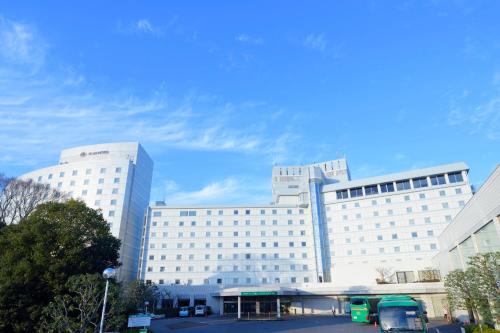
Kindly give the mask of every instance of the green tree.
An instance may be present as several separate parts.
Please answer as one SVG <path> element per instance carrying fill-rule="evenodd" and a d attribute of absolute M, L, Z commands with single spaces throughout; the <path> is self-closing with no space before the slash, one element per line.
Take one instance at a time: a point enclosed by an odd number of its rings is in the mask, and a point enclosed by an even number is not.
<path fill-rule="evenodd" d="M 468 269 L 474 277 L 472 283 L 474 287 L 475 296 L 479 304 L 479 311 L 484 321 L 491 325 L 500 326 L 500 288 L 496 281 L 500 281 L 500 252 L 491 252 L 489 253 L 479 254 L 473 257 L 471 257 L 468 263 L 469 267 Z"/>
<path fill-rule="evenodd" d="M 44 308 L 42 320 L 39 331 L 45 333 L 92 333 L 98 330 L 100 321 L 104 294 L 105 282 L 100 274 L 83 274 L 70 277 L 66 285 L 69 293 L 65 295 L 57 295 L 54 300 L 49 305 Z M 108 293 L 108 297 L 106 309 L 106 331 L 111 330 L 117 331 L 123 329 L 126 325 L 126 318 L 120 297 L 120 285 L 111 281 Z"/>
<path fill-rule="evenodd" d="M 133 314 L 139 312 L 143 312 L 145 309 L 145 302 L 149 302 L 149 309 L 152 313 L 160 297 L 160 293 L 159 289 L 156 285 L 152 284 L 147 284 L 140 280 L 136 280 L 127 284 L 123 289 L 123 301 L 125 304 L 127 314 Z"/>
<path fill-rule="evenodd" d="M 118 266 L 118 252 L 121 242 L 111 235 L 109 228 L 101 213 L 88 207 L 81 201 L 71 200 L 65 203 L 48 203 L 40 205 L 26 218 L 19 223 L 6 226 L 0 232 L 0 331 L 17 332 L 34 332 L 41 318 L 42 310 L 57 295 L 64 295 L 68 292 L 66 283 L 71 275 L 90 273 L 100 273 L 108 266 Z"/>
<path fill-rule="evenodd" d="M 475 319 L 479 318 L 478 313 L 478 306 L 476 302 L 475 295 L 472 284 L 473 277 L 470 271 L 468 273 L 461 270 L 456 270 L 451 272 L 446 276 L 444 285 L 447 293 L 447 296 L 451 309 L 465 309 L 469 311 L 469 315 L 471 315 L 471 321 L 475 321 Z"/>

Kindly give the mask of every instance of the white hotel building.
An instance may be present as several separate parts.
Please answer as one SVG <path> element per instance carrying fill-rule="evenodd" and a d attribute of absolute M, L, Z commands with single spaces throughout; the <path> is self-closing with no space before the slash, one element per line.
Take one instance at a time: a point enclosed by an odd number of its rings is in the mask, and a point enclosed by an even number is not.
<path fill-rule="evenodd" d="M 266 299 L 245 299 L 244 295 L 273 295 L 298 313 L 329 311 L 334 301 L 337 308 L 343 307 L 341 300 L 347 295 L 402 292 L 421 296 L 425 301 L 430 315 L 438 315 L 442 307 L 441 303 L 443 290 L 439 272 L 430 259 L 439 252 L 437 237 L 473 195 L 467 176 L 468 168 L 464 163 L 459 163 L 351 181 L 346 159 L 340 159 L 321 163 L 302 166 L 274 167 L 272 173 L 273 204 L 267 205 L 170 206 L 160 202 L 150 207 L 144 223 L 143 242 L 139 271 L 141 279 L 161 285 L 168 290 L 178 303 L 185 305 L 204 302 L 214 307 L 215 312 L 236 312 L 236 302 L 249 311 L 273 309 L 273 304 L 262 307 Z M 390 273 L 386 280 L 394 284 L 377 284 L 379 267 Z"/>
<path fill-rule="evenodd" d="M 58 165 L 44 168 L 19 176 L 23 179 L 31 179 L 38 182 L 50 184 L 51 187 L 68 194 L 72 197 L 83 200 L 89 207 L 101 210 L 104 217 L 109 223 L 112 234 L 121 240 L 120 259 L 122 265 L 118 272 L 121 280 L 131 280 L 137 276 L 137 272 L 143 217 L 149 203 L 153 163 L 148 155 L 139 143 L 135 142 L 121 143 L 99 144 L 66 149 L 61 152 Z"/>

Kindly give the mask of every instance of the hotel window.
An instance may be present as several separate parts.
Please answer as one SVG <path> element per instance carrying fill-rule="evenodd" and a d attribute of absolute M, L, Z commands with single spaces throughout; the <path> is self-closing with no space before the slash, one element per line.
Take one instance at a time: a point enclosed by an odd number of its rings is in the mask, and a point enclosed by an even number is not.
<path fill-rule="evenodd" d="M 462 173 L 460 172 L 454 172 L 452 173 L 448 173 L 448 178 L 450 183 L 455 183 L 464 181 L 463 180 Z"/>
<path fill-rule="evenodd" d="M 361 187 L 357 188 L 353 188 L 349 190 L 350 192 L 350 196 L 353 197 L 359 197 L 363 196 L 363 192 Z"/>
<path fill-rule="evenodd" d="M 391 181 L 391 183 L 385 183 L 380 185 L 381 191 L 382 193 L 393 192 L 394 192 L 394 185 Z"/>
<path fill-rule="evenodd" d="M 428 206 L 426 205 L 422 205 L 421 209 L 422 207 L 422 211 L 428 211 Z"/>
<path fill-rule="evenodd" d="M 300 225 L 304 225 L 305 223 L 303 219 L 302 218 L 299 222 Z"/>
<path fill-rule="evenodd" d="M 413 238 L 417 238 L 418 237 L 418 233 L 416 232 L 411 232 L 411 237 Z"/>
<path fill-rule="evenodd" d="M 395 226 L 395 221 L 390 221 L 389 224 L 392 228 L 393 227 Z"/>
<path fill-rule="evenodd" d="M 120 178 L 114 178 L 114 183 L 116 184 L 120 182 Z"/>
<path fill-rule="evenodd" d="M 97 189 L 96 193 L 97 195 L 101 195 L 102 193 L 102 189 Z"/>
<path fill-rule="evenodd" d="M 234 210 L 233 213 L 233 215 L 238 215 L 238 210 Z"/>
<path fill-rule="evenodd" d="M 110 210 L 108 214 L 108 216 L 112 217 L 115 216 L 115 211 L 111 210 Z"/>
<path fill-rule="evenodd" d="M 385 249 L 383 248 L 379 248 L 379 253 L 385 253 Z"/>
<path fill-rule="evenodd" d="M 349 231 L 349 226 L 344 226 L 344 231 Z"/>
<path fill-rule="evenodd" d="M 91 173 L 91 169 L 86 169 L 86 175 L 90 175 Z"/>
<path fill-rule="evenodd" d="M 429 217 L 425 217 L 424 220 L 426 224 L 432 223 L 431 222 L 431 218 Z"/>
<path fill-rule="evenodd" d="M 443 202 L 445 203 L 442 203 L 442 207 L 446 209 L 449 208 L 449 204 L 447 202 Z"/>
<path fill-rule="evenodd" d="M 117 200 L 113 199 L 114 200 L 111 200 L 110 204 L 112 205 L 116 205 L 117 204 Z"/>
<path fill-rule="evenodd" d="M 410 181 L 408 180 L 401 180 L 396 182 L 396 187 L 398 191 L 407 190 L 411 189 Z"/>
<path fill-rule="evenodd" d="M 348 198 L 348 191 L 346 190 L 338 190 L 337 192 L 336 190 L 337 199 L 344 199 Z"/>
<path fill-rule="evenodd" d="M 273 209 L 272 212 L 273 215 L 276 215 L 277 214 L 277 210 L 275 209 Z"/>
<path fill-rule="evenodd" d="M 87 190 L 83 190 L 82 192 L 82 196 L 86 196 L 87 194 Z"/>
<path fill-rule="evenodd" d="M 360 213 L 357 213 L 355 217 L 357 218 L 355 219 L 361 219 L 361 217 L 362 217 Z"/>
<path fill-rule="evenodd" d="M 85 179 L 84 181 L 84 185 L 89 185 L 90 181 L 89 179 Z"/>
<path fill-rule="evenodd" d="M 101 174 L 104 174 L 106 172 L 106 168 L 101 168 L 100 171 Z"/>
<path fill-rule="evenodd" d="M 352 255 L 352 250 L 348 250 L 347 253 L 347 255 L 350 255 L 348 256 Z"/>
<path fill-rule="evenodd" d="M 307 258 L 307 253 L 302 253 L 302 257 L 303 259 Z"/>
<path fill-rule="evenodd" d="M 425 197 L 426 197 L 424 193 L 420 193 L 419 196 L 420 199 L 425 199 Z"/>
<path fill-rule="evenodd" d="M 377 200 L 372 200 L 372 206 L 374 206 L 378 205 L 378 204 Z"/>
<path fill-rule="evenodd" d="M 250 224 L 250 220 L 246 220 L 245 223 L 245 225 L 249 226 Z"/>
<path fill-rule="evenodd" d="M 99 206 L 100 204 L 100 200 L 95 200 L 94 204 L 95 206 Z"/>
<path fill-rule="evenodd" d="M 400 248 L 401 247 L 397 246 L 395 247 L 394 248 L 394 252 L 399 253 L 400 252 Z"/>
<path fill-rule="evenodd" d="M 434 236 L 434 234 L 433 230 L 428 230 L 427 233 L 428 236 Z"/>
<path fill-rule="evenodd" d="M 461 207 L 465 206 L 465 202 L 463 200 L 459 200 L 461 201 L 458 201 L 458 205 Z"/>
<path fill-rule="evenodd" d="M 299 214 L 304 214 L 304 210 L 303 209 L 299 209 Z"/>
<path fill-rule="evenodd" d="M 367 195 L 371 195 L 378 194 L 378 189 L 377 185 L 368 185 L 370 186 L 365 186 L 365 194 Z"/>
<path fill-rule="evenodd" d="M 38 178 L 38 182 L 41 182 L 42 180 L 42 176 L 39 176 Z"/>
<path fill-rule="evenodd" d="M 375 229 L 376 227 L 377 229 L 381 227 L 381 224 L 380 223 L 376 223 L 375 225 Z"/>
<path fill-rule="evenodd" d="M 379 216 L 379 212 L 378 211 L 374 211 L 373 214 L 374 218 L 375 217 Z"/>
<path fill-rule="evenodd" d="M 78 172 L 77 170 L 73 170 L 72 172 L 72 176 L 76 176 Z"/>
<path fill-rule="evenodd" d="M 292 210 L 291 209 L 287 209 L 287 214 L 290 215 L 292 214 Z"/>
<path fill-rule="evenodd" d="M 292 225 L 293 224 L 293 220 L 288 220 L 288 225 Z"/>
<path fill-rule="evenodd" d="M 436 175 L 430 176 L 431 184 L 434 185 L 441 185 L 446 184 L 446 182 L 444 174 L 439 174 L 441 175 Z"/>
<path fill-rule="evenodd" d="M 59 182 L 57 185 L 58 188 L 61 188 L 62 186 L 62 182 Z"/>
<path fill-rule="evenodd" d="M 363 236 L 362 235 L 359 239 L 360 242 L 364 242 L 365 241 L 365 237 Z"/>
<path fill-rule="evenodd" d="M 413 207 L 407 207 L 406 209 L 407 213 L 411 213 L 413 211 L 412 208 Z"/>
<path fill-rule="evenodd" d="M 361 225 L 359 225 L 357 226 L 358 230 L 363 230 L 363 226 Z"/>
<path fill-rule="evenodd" d="M 445 217 L 445 221 L 449 222 L 449 221 L 453 220 L 452 219 L 451 215 L 446 215 Z"/>
<path fill-rule="evenodd" d="M 426 187 L 428 186 L 427 179 L 426 177 L 422 177 L 420 178 L 416 178 L 412 179 L 413 181 L 413 187 L 416 188 L 421 188 Z"/>
<path fill-rule="evenodd" d="M 398 239 L 398 238 L 397 234 L 392 234 L 392 238 L 393 240 Z"/>
<path fill-rule="evenodd" d="M 48 177 L 48 179 L 52 179 L 52 174 L 49 174 Z"/>
<path fill-rule="evenodd" d="M 377 235 L 377 240 L 383 240 L 383 236 L 381 235 Z"/>
<path fill-rule="evenodd" d="M 435 243 L 431 243 L 430 245 L 430 249 L 432 250 L 436 250 L 437 249 L 437 245 Z"/>
<path fill-rule="evenodd" d="M 294 247 L 294 242 L 289 242 L 289 247 Z"/>
<path fill-rule="evenodd" d="M 362 248 L 364 249 L 361 249 L 361 254 L 364 255 L 366 254 L 366 249 Z"/>
<path fill-rule="evenodd" d="M 304 277 L 303 281 L 304 279 L 304 283 L 308 283 L 309 281 L 309 277 Z"/>
<path fill-rule="evenodd" d="M 439 195 L 442 197 L 446 196 L 446 194 L 445 190 L 441 190 L 440 192 L 439 190 Z"/>
<path fill-rule="evenodd" d="M 236 219 L 234 222 L 233 220 L 233 225 L 236 226 L 238 226 L 238 222 Z"/>
<path fill-rule="evenodd" d="M 121 173 L 122 168 L 121 167 L 117 167 L 115 170 L 116 173 Z"/>
<path fill-rule="evenodd" d="M 104 184 L 104 180 L 105 179 L 101 178 L 98 180 L 98 184 Z"/>
<path fill-rule="evenodd" d="M 394 213 L 392 209 L 389 209 L 387 212 L 388 215 L 393 215 Z"/>
<path fill-rule="evenodd" d="M 409 225 L 415 225 L 415 220 L 413 219 L 409 219 Z"/>
<path fill-rule="evenodd" d="M 418 245 L 414 245 L 414 250 L 416 251 L 420 251 L 421 250 L 421 246 L 417 244 Z"/>
<path fill-rule="evenodd" d="M 60 172 L 59 177 L 64 177 L 65 173 L 66 172 Z"/>
<path fill-rule="evenodd" d="M 345 241 L 348 245 L 349 244 L 351 243 L 351 239 L 350 238 L 346 238 Z"/>
<path fill-rule="evenodd" d="M 218 215 L 223 215 L 223 210 L 219 210 L 218 213 Z"/>

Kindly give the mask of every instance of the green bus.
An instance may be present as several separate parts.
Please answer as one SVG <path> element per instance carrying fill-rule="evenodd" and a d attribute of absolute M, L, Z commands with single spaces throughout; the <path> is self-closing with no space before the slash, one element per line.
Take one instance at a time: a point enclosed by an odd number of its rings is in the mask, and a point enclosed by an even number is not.
<path fill-rule="evenodd" d="M 414 332 L 427 333 L 427 318 L 426 313 L 423 309 L 421 303 L 409 296 L 401 295 L 394 295 L 390 296 L 385 296 L 381 298 L 377 306 L 377 315 L 373 317 L 379 324 L 379 332 Z"/>
<path fill-rule="evenodd" d="M 377 313 L 377 305 L 381 298 L 376 296 L 356 296 L 350 298 L 351 319 L 353 323 L 354 322 L 371 323 L 373 320 L 373 315 Z"/>

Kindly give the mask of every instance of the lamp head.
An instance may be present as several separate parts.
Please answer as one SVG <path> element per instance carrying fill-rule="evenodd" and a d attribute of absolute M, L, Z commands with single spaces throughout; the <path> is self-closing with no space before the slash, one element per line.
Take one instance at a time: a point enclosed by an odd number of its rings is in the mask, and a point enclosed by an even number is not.
<path fill-rule="evenodd" d="M 110 268 L 106 268 L 103 272 L 103 277 L 106 279 L 114 278 L 116 274 L 116 270 L 114 268 L 108 267 Z"/>

